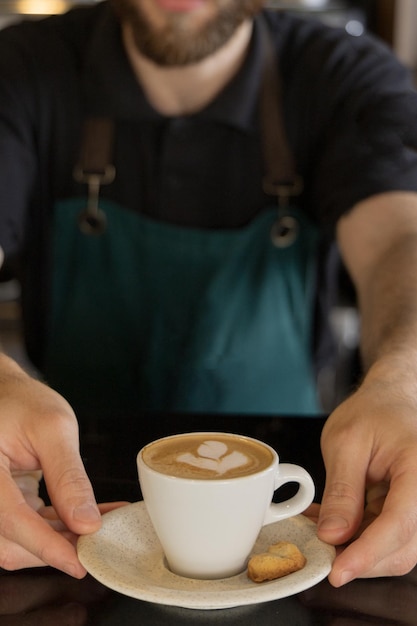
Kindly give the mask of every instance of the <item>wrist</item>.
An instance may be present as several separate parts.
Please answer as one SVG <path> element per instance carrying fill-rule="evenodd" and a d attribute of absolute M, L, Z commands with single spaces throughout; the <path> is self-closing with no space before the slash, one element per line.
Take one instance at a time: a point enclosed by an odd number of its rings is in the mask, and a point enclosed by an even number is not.
<path fill-rule="evenodd" d="M 21 367 L 16 361 L 6 354 L 0 351 L 0 381 L 5 380 L 9 378 L 17 379 L 23 377 L 28 377 L 28 375 Z"/>
<path fill-rule="evenodd" d="M 405 351 L 399 351 L 384 355 L 377 359 L 369 368 L 365 375 L 361 386 L 376 385 L 391 387 L 394 385 L 400 389 L 409 390 L 417 399 L 417 350 L 409 350 Z"/>

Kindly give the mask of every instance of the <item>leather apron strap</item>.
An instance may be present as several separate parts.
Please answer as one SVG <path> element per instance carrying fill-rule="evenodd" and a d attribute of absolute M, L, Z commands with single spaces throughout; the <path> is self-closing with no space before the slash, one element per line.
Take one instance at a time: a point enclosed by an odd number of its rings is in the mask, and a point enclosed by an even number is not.
<path fill-rule="evenodd" d="M 277 223 L 272 232 L 273 242 L 279 247 L 291 244 L 287 231 L 293 224 L 288 220 L 285 210 L 291 197 L 299 195 L 303 187 L 302 178 L 297 174 L 294 161 L 286 135 L 282 107 L 282 87 L 271 35 L 265 19 L 260 19 L 260 27 L 264 59 L 264 68 L 260 96 L 261 129 L 265 171 L 263 185 L 265 193 L 277 198 L 279 210 Z M 79 215 L 79 227 L 83 233 L 96 235 L 101 234 L 106 227 L 105 216 L 98 206 L 100 186 L 112 182 L 116 173 L 112 161 L 112 156 L 114 133 L 114 123 L 110 118 L 100 117 L 90 117 L 85 120 L 79 157 L 74 173 L 76 181 L 88 184 L 88 200 L 86 210 Z"/>
<path fill-rule="evenodd" d="M 78 162 L 74 170 L 74 177 L 77 182 L 88 184 L 88 197 L 86 209 L 81 212 L 78 218 L 79 229 L 85 234 L 98 235 L 103 233 L 106 227 L 106 218 L 104 212 L 99 209 L 99 195 L 101 185 L 111 183 L 115 176 L 115 169 L 112 163 L 114 124 L 110 118 L 100 117 L 86 118 L 84 123 L 81 148 Z"/>
<path fill-rule="evenodd" d="M 264 69 L 260 97 L 260 102 L 262 137 L 265 166 L 264 189 L 267 194 L 277 196 L 283 204 L 289 196 L 300 194 L 302 179 L 297 175 L 293 156 L 291 152 L 285 130 L 282 106 L 282 86 L 272 40 L 264 19 L 260 21 L 264 51 Z"/>
<path fill-rule="evenodd" d="M 274 45 L 264 18 L 260 23 L 264 51 L 264 70 L 260 95 L 261 124 L 265 171 L 263 185 L 265 193 L 277 198 L 278 206 L 277 219 L 271 229 L 271 240 L 277 248 L 284 248 L 292 244 L 298 235 L 298 222 L 293 216 L 289 215 L 287 210 L 291 198 L 300 195 L 303 189 L 303 180 L 297 173 L 293 156 L 290 148 L 285 130 L 283 108 L 282 87 L 279 69 L 274 51 Z"/>

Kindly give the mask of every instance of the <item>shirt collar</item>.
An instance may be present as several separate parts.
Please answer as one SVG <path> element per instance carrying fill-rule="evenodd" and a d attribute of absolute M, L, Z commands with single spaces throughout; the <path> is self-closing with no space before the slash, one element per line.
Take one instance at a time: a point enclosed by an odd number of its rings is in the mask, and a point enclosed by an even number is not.
<path fill-rule="evenodd" d="M 107 116 L 114 118 L 145 120 L 164 119 L 148 102 L 129 64 L 121 39 L 119 25 L 110 6 L 104 3 L 90 41 L 84 73 L 84 90 L 87 114 Z M 193 117 L 197 119 L 211 120 L 249 132 L 255 128 L 259 88 L 262 74 L 263 54 L 258 22 L 261 17 L 255 19 L 253 33 L 248 53 L 240 71 L 211 103 Z"/>

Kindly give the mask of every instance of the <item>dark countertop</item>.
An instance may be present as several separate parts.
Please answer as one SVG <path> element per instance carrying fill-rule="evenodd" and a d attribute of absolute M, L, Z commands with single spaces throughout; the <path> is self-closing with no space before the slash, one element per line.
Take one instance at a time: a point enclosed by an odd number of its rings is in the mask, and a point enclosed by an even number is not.
<path fill-rule="evenodd" d="M 340 589 L 333 589 L 326 580 L 307 591 L 295 596 L 267 603 L 229 609 L 206 611 L 163 606 L 129 598 L 107 589 L 90 577 L 77 581 L 56 572 L 41 569 L 0 575 L 0 623 L 10 626 L 140 626 L 187 626 L 191 624 L 198 626 L 247 626 L 357 626 L 383 625 L 390 626 L 415 626 L 417 622 L 417 576 L 415 572 L 405 577 L 355 581 Z"/>
<path fill-rule="evenodd" d="M 165 626 L 193 624 L 203 626 L 252 626 L 256 624 L 280 626 L 356 626 L 373 624 L 395 626 L 417 625 L 417 570 L 405 577 L 356 581 L 339 590 L 333 589 L 326 580 L 303 593 L 288 598 L 244 607 L 206 611 L 163 606 L 130 598 L 108 589 L 89 576 L 80 582 L 48 568 L 0 574 L 0 623 L 17 626 Z M 89 424 L 89 436 L 84 435 L 83 453 L 99 499 L 140 499 L 140 492 L 136 477 L 136 453 L 143 444 L 158 436 L 192 430 L 226 430 L 255 436 L 273 445 L 280 452 L 281 460 L 303 464 L 313 475 L 320 495 L 323 485 L 324 473 L 319 451 L 319 438 L 324 419 L 310 418 L 270 418 L 226 417 L 203 415 L 184 417 L 155 415 L 150 417 L 138 416 L 122 434 L 115 429 L 109 437 L 99 436 L 99 423 Z"/>

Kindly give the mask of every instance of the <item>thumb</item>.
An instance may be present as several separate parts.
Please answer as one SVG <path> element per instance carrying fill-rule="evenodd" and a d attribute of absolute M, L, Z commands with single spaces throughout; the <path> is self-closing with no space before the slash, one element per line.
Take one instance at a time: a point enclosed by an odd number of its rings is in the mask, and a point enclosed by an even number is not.
<path fill-rule="evenodd" d="M 45 482 L 52 504 L 61 520 L 65 523 L 68 529 L 77 534 L 87 534 L 98 530 L 101 525 L 101 515 L 95 499 L 93 489 L 82 462 L 78 448 L 78 438 L 73 441 L 61 437 L 55 446 L 49 448 L 48 458 L 42 461 Z"/>
<path fill-rule="evenodd" d="M 363 517 L 366 469 L 359 466 L 350 458 L 346 459 L 343 453 L 338 450 L 326 460 L 326 482 L 321 505 L 318 522 L 318 536 L 322 540 L 333 545 L 343 544 L 353 536 L 357 530 Z"/>

